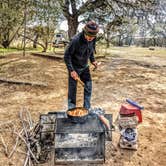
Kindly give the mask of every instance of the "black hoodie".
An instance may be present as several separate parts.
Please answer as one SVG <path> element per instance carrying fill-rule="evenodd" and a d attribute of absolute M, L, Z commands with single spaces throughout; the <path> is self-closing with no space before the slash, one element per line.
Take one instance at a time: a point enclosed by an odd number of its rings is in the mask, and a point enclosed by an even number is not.
<path fill-rule="evenodd" d="M 67 67 L 69 71 L 77 71 L 77 70 L 81 71 L 87 68 L 88 66 L 88 60 L 89 58 L 91 63 L 95 61 L 94 55 L 94 51 L 95 39 L 94 40 L 89 42 L 85 39 L 84 34 L 84 32 L 82 32 L 73 37 L 73 38 L 69 44 L 66 50 L 65 49 L 64 59 Z"/>

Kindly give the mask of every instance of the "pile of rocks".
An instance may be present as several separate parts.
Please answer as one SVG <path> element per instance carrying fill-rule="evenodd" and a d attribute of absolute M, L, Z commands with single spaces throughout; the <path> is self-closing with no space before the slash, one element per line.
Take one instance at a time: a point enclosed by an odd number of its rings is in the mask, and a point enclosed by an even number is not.
<path fill-rule="evenodd" d="M 119 146 L 122 148 L 128 149 L 132 149 L 137 150 L 138 144 L 137 145 L 138 139 L 138 133 L 137 128 L 138 124 L 142 122 L 142 116 L 141 111 L 143 108 L 136 103 L 131 100 L 127 99 L 127 103 L 123 104 L 122 104 L 117 121 L 120 132 Z"/>

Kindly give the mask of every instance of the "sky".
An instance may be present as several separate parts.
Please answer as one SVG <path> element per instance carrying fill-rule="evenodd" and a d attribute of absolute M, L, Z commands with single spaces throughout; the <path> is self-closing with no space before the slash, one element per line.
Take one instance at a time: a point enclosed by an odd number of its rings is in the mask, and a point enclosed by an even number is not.
<path fill-rule="evenodd" d="M 60 24 L 60 30 L 62 30 L 67 31 L 68 29 L 67 21 L 66 20 L 64 21 Z M 81 29 L 85 26 L 83 24 L 79 24 L 78 30 L 79 32 L 83 30 Z"/>
<path fill-rule="evenodd" d="M 59 29 L 60 27 L 60 31 L 61 30 L 67 31 L 68 29 L 67 21 L 66 20 L 61 23 Z M 78 27 L 78 31 L 81 32 L 84 26 L 85 25 L 80 23 Z M 100 27 L 99 33 L 103 33 L 103 31 Z"/>

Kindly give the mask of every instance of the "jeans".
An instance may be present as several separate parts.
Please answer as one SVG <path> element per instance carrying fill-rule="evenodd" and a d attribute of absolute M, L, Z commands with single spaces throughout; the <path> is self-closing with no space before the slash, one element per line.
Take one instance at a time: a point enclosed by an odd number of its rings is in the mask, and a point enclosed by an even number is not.
<path fill-rule="evenodd" d="M 87 109 L 88 109 L 92 106 L 90 104 L 92 89 L 92 82 L 90 73 L 89 68 L 88 66 L 87 68 L 82 71 L 76 70 L 76 71 L 80 78 L 84 83 L 85 87 L 84 85 L 84 102 L 83 107 Z M 77 81 L 73 79 L 70 75 L 70 74 L 69 72 L 68 87 L 68 109 L 71 109 L 76 107 L 76 101 L 77 85 Z"/>

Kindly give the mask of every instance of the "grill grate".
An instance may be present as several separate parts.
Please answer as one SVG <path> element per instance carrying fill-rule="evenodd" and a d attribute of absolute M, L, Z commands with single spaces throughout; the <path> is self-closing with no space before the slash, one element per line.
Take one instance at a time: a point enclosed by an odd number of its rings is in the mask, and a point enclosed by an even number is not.
<path fill-rule="evenodd" d="M 52 165 L 61 164 L 65 164 L 88 163 L 96 163 L 96 164 L 105 162 L 105 132 L 106 130 L 104 126 L 96 115 L 92 114 L 88 115 L 88 117 L 85 123 L 74 123 L 70 121 L 67 117 L 65 112 L 50 112 L 50 113 L 43 115 L 41 115 L 40 119 L 40 123 L 42 127 L 41 130 L 40 134 L 41 138 L 40 138 L 42 143 L 51 146 L 52 152 L 50 152 L 54 154 L 51 160 L 52 161 L 53 161 Z M 109 119 L 110 123 L 110 127 L 112 123 L 112 115 L 110 114 L 106 114 L 105 117 Z"/>
<path fill-rule="evenodd" d="M 96 116 L 90 115 L 89 114 L 88 118 L 85 123 L 82 124 L 78 123 L 74 123 L 69 120 L 71 119 L 65 118 L 57 119 L 57 124 L 56 133 L 82 133 L 89 132 L 87 133 L 92 132 L 104 132 L 105 129 L 104 128 L 100 121 Z"/>

